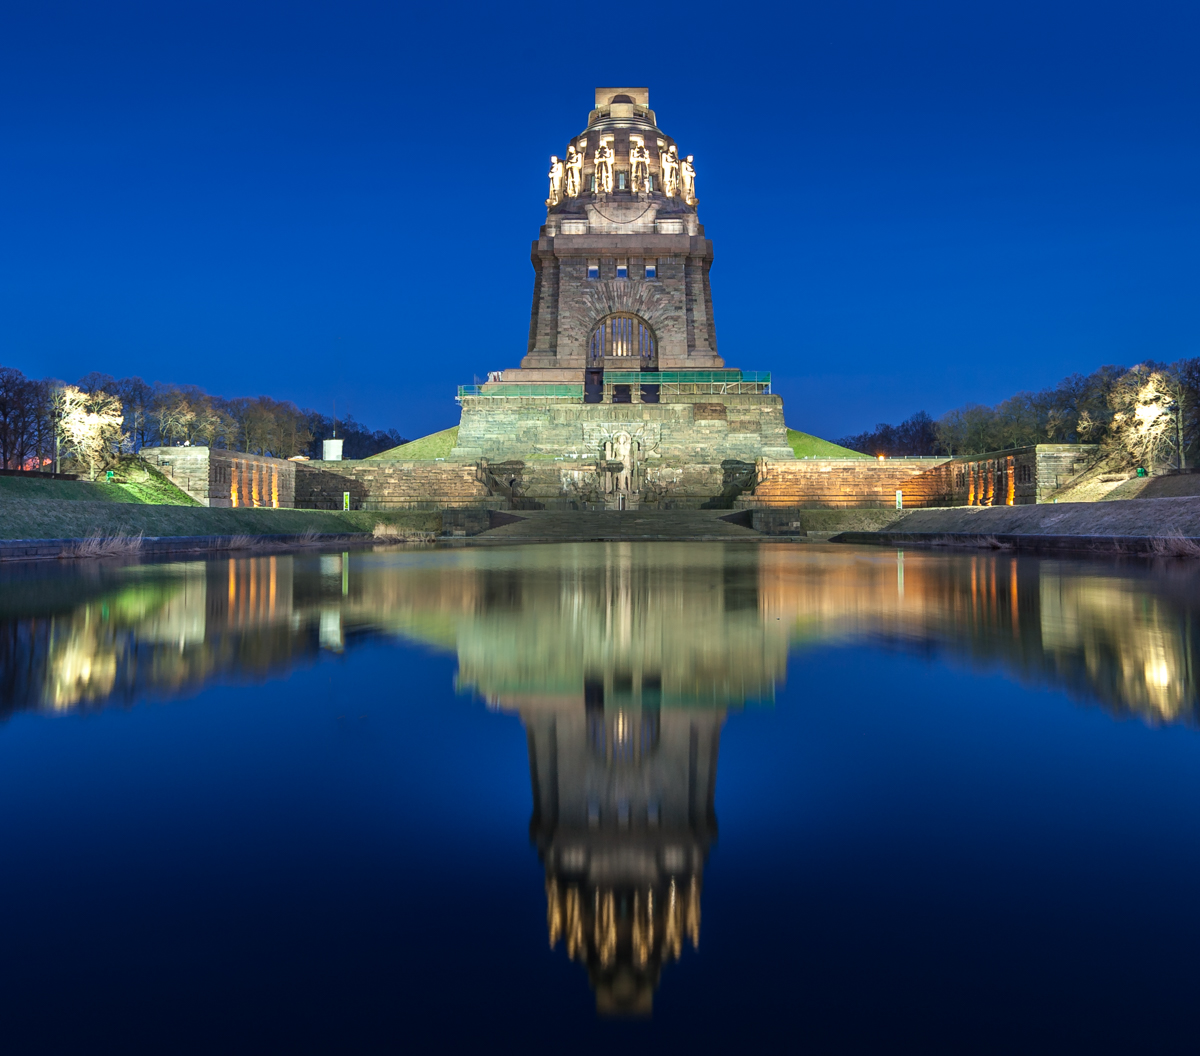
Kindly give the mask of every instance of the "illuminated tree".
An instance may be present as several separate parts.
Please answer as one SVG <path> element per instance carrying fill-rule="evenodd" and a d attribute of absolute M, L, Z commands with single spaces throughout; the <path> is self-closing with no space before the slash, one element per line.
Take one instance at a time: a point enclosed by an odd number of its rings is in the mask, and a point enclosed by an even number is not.
<path fill-rule="evenodd" d="M 129 437 L 121 431 L 124 419 L 120 400 L 102 389 L 88 393 L 73 385 L 58 388 L 54 397 L 59 439 L 62 451 L 82 466 L 86 466 L 91 480 L 95 480 L 98 471 L 115 459 L 116 454 Z"/>

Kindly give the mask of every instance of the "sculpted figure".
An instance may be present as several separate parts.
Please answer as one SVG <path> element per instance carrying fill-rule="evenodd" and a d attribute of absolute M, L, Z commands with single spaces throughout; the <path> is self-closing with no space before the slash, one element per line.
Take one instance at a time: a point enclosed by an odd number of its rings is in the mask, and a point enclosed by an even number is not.
<path fill-rule="evenodd" d="M 660 158 L 660 166 L 663 192 L 668 197 L 674 197 L 678 190 L 679 160 L 676 152 L 676 148 L 673 144 L 669 148 L 667 153 Z"/>
<path fill-rule="evenodd" d="M 557 156 L 551 156 L 551 167 L 548 175 L 550 183 L 549 196 L 546 204 L 551 207 L 558 204 L 561 199 L 561 194 L 564 170 L 564 166 Z"/>
<path fill-rule="evenodd" d="M 613 457 L 622 463 L 622 469 L 615 475 L 614 484 L 614 491 L 628 493 L 632 491 L 633 468 L 632 463 L 635 444 L 629 434 L 623 432 L 616 435 L 613 439 L 612 445 Z"/>
<path fill-rule="evenodd" d="M 695 189 L 695 171 L 693 163 L 694 155 L 688 155 L 680 166 L 682 182 L 682 189 L 684 200 L 691 205 L 696 204 Z"/>
<path fill-rule="evenodd" d="M 613 166 L 614 156 L 611 147 L 605 142 L 601 142 L 597 149 L 595 158 L 596 192 L 608 194 L 612 192 L 613 180 Z"/>
<path fill-rule="evenodd" d="M 649 154 L 647 148 L 643 145 L 634 144 L 630 150 L 630 161 L 632 190 L 648 193 L 649 189 Z"/>
<path fill-rule="evenodd" d="M 567 197 L 573 198 L 578 196 L 581 190 L 582 178 L 583 156 L 572 144 L 569 148 L 565 164 L 565 193 Z"/>

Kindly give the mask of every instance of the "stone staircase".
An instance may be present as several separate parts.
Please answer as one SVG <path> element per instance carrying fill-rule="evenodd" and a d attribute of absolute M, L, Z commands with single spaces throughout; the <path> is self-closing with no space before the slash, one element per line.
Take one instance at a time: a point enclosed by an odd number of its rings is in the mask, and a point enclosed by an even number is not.
<path fill-rule="evenodd" d="M 553 511 L 517 511 L 509 515 L 522 519 L 489 530 L 471 538 L 472 544 L 532 542 L 603 541 L 755 541 L 767 538 L 751 528 L 722 519 L 732 515 L 729 510 L 634 510 L 593 512 Z"/>

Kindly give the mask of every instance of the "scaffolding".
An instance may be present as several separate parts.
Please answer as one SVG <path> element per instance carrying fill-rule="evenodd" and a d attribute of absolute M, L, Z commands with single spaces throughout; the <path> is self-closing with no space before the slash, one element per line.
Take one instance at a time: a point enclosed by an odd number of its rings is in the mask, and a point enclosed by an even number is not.
<path fill-rule="evenodd" d="M 687 395 L 771 395 L 771 372 L 731 370 L 666 370 L 657 372 L 604 370 L 603 389 L 606 402 L 611 402 L 614 395 L 638 395 L 644 386 L 656 387 L 660 396 Z M 513 382 L 492 382 L 484 385 L 459 385 L 456 399 L 461 403 L 464 398 L 583 400 L 585 387 L 581 384 L 548 384 Z"/>

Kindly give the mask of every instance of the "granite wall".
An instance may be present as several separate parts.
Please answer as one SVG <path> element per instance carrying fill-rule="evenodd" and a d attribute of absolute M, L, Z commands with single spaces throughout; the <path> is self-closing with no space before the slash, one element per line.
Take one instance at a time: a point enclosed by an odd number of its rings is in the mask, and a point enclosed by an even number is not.
<path fill-rule="evenodd" d="M 590 460 L 604 456 L 604 443 L 624 431 L 640 444 L 640 460 L 719 464 L 727 459 L 753 462 L 762 457 L 784 460 L 794 457 L 787 441 L 781 397 L 770 395 L 697 395 L 664 396 L 662 404 L 599 404 L 531 398 L 464 397 L 457 445 L 451 456 L 464 461 L 485 458 L 496 460 L 563 457 Z"/>

